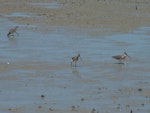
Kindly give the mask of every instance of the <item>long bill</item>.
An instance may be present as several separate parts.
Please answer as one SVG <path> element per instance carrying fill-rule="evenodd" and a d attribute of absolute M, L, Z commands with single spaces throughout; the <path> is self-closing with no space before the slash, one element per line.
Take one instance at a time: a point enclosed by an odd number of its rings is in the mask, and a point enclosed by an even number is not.
<path fill-rule="evenodd" d="M 126 55 L 131 59 L 132 59 L 128 54 Z"/>

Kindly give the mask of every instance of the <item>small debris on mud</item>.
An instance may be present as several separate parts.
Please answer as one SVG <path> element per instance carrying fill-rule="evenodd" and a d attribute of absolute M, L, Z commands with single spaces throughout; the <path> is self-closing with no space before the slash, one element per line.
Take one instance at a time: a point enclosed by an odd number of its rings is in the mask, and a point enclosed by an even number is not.
<path fill-rule="evenodd" d="M 41 106 L 40 104 L 38 107 L 39 109 L 43 107 Z"/>
<path fill-rule="evenodd" d="M 42 95 L 41 94 L 41 98 L 44 98 L 46 96 Z"/>
<path fill-rule="evenodd" d="M 81 97 L 81 101 L 84 101 L 86 99 L 82 98 Z"/>
<path fill-rule="evenodd" d="M 139 88 L 138 91 L 143 91 L 143 89 L 141 88 Z"/>

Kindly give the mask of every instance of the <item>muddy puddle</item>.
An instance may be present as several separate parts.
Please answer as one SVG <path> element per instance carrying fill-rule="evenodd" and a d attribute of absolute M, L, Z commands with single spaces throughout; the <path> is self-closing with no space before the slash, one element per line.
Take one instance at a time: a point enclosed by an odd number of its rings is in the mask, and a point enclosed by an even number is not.
<path fill-rule="evenodd" d="M 150 112 L 150 91 L 149 87 L 150 83 L 149 81 L 150 67 L 150 54 L 149 50 L 150 46 L 150 35 L 149 37 L 150 27 L 140 27 L 128 33 L 122 34 L 104 35 L 96 34 L 98 30 L 83 29 L 65 26 L 42 26 L 34 25 L 30 26 L 23 25 L 19 25 L 19 35 L 14 39 L 7 38 L 6 34 L 10 27 L 18 25 L 10 22 L 9 21 L 1 18 L 0 23 L 0 30 L 0 71 L 0 112 L 3 113 L 42 113 L 40 112 L 49 113 L 49 112 L 56 113 L 90 113 L 94 108 L 96 113 L 129 113 L 132 108 L 133 113 L 146 113 Z M 127 58 L 124 62 L 124 64 L 115 64 L 119 61 L 112 59 L 113 55 L 121 54 L 125 51 L 130 55 L 131 59 Z M 83 60 L 78 62 L 76 67 L 70 65 L 72 56 L 76 55 L 80 53 Z M 38 28 L 46 31 L 45 33 L 37 32 Z M 29 30 L 30 28 L 34 30 Z M 100 33 L 101 29 L 99 29 Z"/>

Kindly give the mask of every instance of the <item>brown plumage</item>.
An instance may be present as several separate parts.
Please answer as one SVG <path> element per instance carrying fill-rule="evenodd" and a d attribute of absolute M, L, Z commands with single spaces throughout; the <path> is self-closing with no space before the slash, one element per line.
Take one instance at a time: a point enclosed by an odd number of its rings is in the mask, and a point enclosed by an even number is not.
<path fill-rule="evenodd" d="M 82 59 L 81 58 L 79 53 L 77 56 L 72 57 L 72 59 L 71 66 L 74 61 L 75 63 L 75 68 L 76 66 L 76 62 L 80 59 L 78 58 Z"/>
<path fill-rule="evenodd" d="M 127 53 L 125 52 L 121 55 L 116 55 L 111 57 L 117 60 L 119 60 L 120 64 L 122 60 L 126 59 L 126 55 L 127 56 L 129 57 Z"/>
<path fill-rule="evenodd" d="M 15 32 L 18 36 L 17 29 L 20 27 L 18 26 L 15 27 L 11 28 L 8 33 L 7 36 L 9 37 L 11 34 L 13 36 Z"/>

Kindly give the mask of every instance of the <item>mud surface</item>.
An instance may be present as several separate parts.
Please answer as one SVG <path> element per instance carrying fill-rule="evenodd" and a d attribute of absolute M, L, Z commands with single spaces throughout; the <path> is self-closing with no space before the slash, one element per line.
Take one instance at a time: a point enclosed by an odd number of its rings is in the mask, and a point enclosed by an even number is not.
<path fill-rule="evenodd" d="M 150 54 L 149 50 L 150 46 L 150 29 L 149 22 L 150 16 L 149 12 L 150 4 L 148 0 L 123 0 L 122 2 L 118 0 L 95 0 L 91 1 L 85 0 L 58 0 L 48 1 L 44 0 L 43 2 L 35 0 L 29 1 L 12 0 L 8 2 L 1 0 L 0 2 L 0 6 L 3 7 L 0 11 L 0 95 L 0 113 L 42 113 L 40 112 L 49 113 L 115 113 L 130 113 L 131 108 L 134 113 L 150 113 L 150 83 L 149 79 L 150 73 Z M 124 62 L 124 64 L 116 64 L 119 62 L 112 58 L 113 55 L 122 54 L 125 50 L 131 58 L 127 58 Z M 7 38 L 6 35 L 11 27 L 18 26 L 20 26 L 18 30 L 19 36 L 15 35 L 15 38 Z M 71 58 L 78 54 L 79 52 L 83 60 L 77 62 L 77 67 L 71 66 Z"/>

